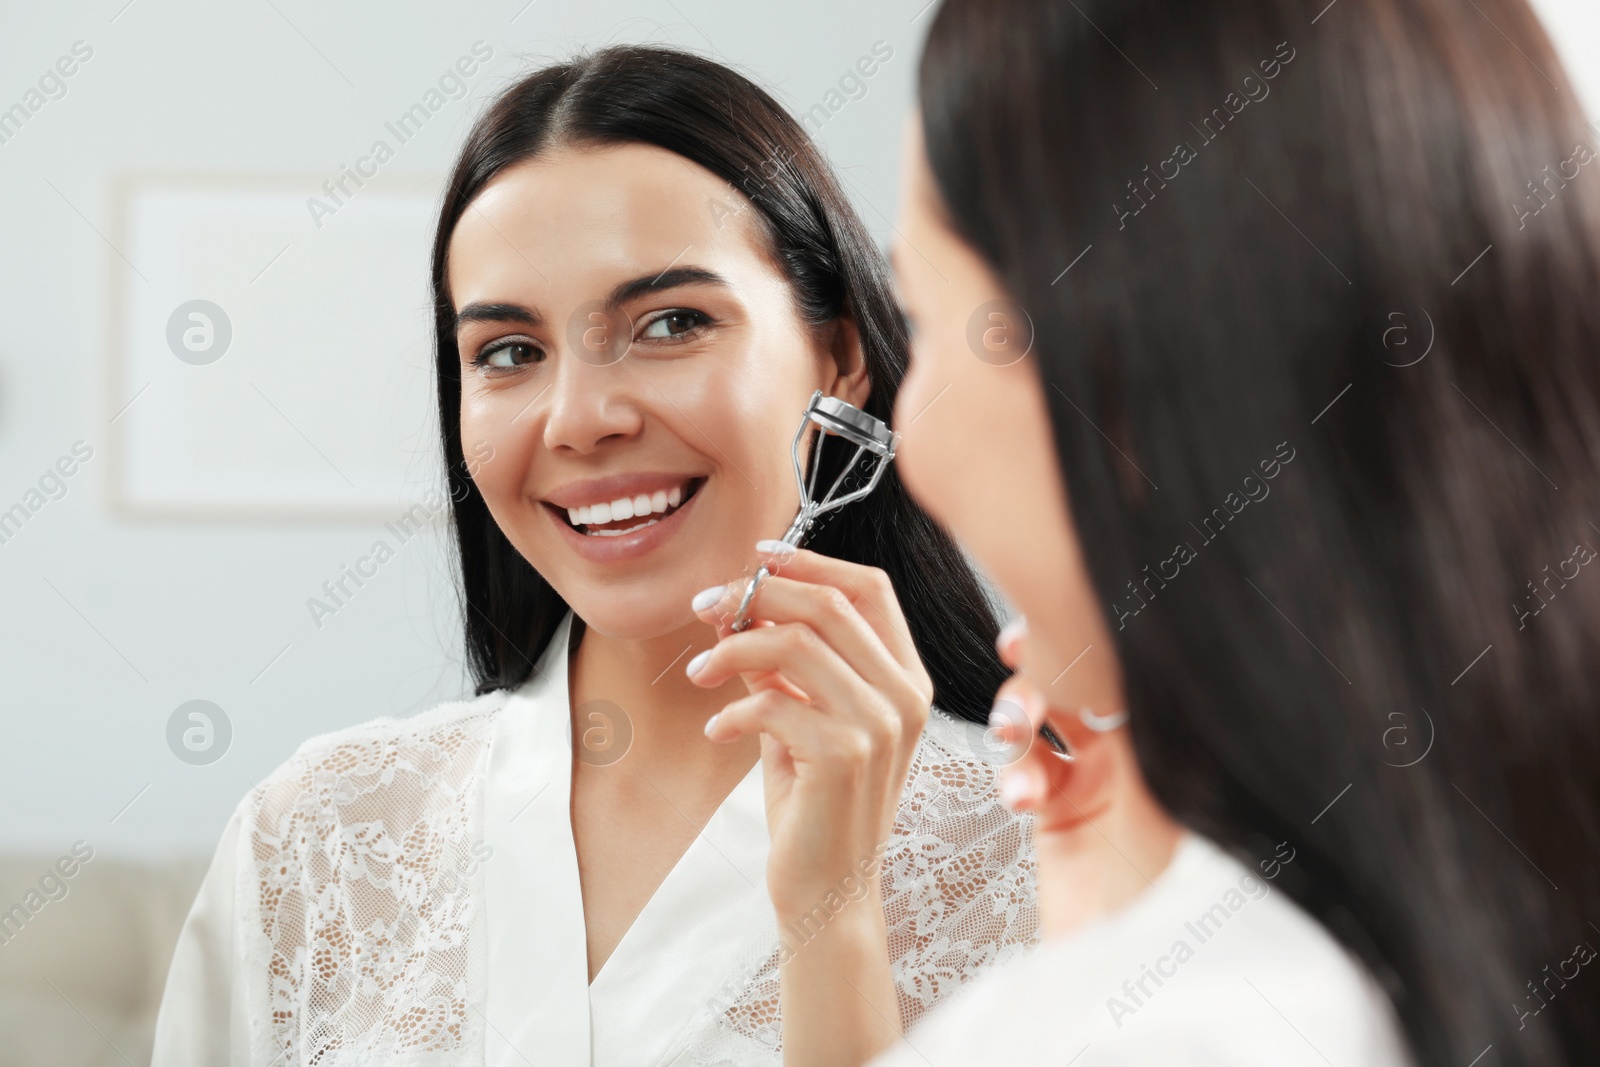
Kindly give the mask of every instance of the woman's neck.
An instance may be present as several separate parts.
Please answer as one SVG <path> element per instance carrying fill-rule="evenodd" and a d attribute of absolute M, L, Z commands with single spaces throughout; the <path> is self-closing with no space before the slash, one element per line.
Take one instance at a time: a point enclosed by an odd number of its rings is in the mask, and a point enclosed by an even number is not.
<path fill-rule="evenodd" d="M 1064 938 L 1100 917 L 1123 908 L 1150 887 L 1171 862 L 1184 830 L 1157 802 L 1143 781 L 1127 730 L 1102 738 L 1099 759 L 1112 766 L 1100 803 L 1093 806 L 1092 818 L 1063 795 L 1050 798 L 1041 814 L 1035 835 L 1039 867 L 1038 884 L 1042 925 L 1047 938 Z M 1062 801 L 1067 800 L 1073 810 L 1064 812 Z"/>
<path fill-rule="evenodd" d="M 574 751 L 580 761 L 609 766 L 611 751 L 597 748 L 590 759 L 582 745 L 585 730 L 602 721 L 584 715 L 591 701 L 604 701 L 618 709 L 601 708 L 602 714 L 619 721 L 602 723 L 602 728 L 616 730 L 615 742 L 627 743 L 626 753 L 615 762 L 627 762 L 653 780 L 682 781 L 686 775 L 715 789 L 718 782 L 736 783 L 760 756 L 758 741 L 715 746 L 704 735 L 704 723 L 727 704 L 747 694 L 744 684 L 736 679 L 713 691 L 692 685 L 684 669 L 692 657 L 715 644 L 716 636 L 707 625 L 692 619 L 680 630 L 646 640 L 618 639 L 584 627 L 569 661 L 569 687 L 575 740 Z"/>

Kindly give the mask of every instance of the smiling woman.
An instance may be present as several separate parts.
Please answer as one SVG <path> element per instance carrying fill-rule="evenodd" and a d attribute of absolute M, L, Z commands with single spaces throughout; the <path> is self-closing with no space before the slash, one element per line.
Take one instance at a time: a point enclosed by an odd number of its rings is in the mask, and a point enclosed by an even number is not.
<path fill-rule="evenodd" d="M 800 505 L 789 453 L 796 422 L 817 390 L 887 419 L 907 362 L 907 340 L 879 257 L 827 167 L 796 121 L 747 79 L 692 54 L 623 46 L 537 72 L 510 88 L 469 135 L 443 201 L 433 262 L 440 417 L 475 699 L 314 739 L 238 806 L 174 960 L 157 1036 L 157 1062 L 595 1064 L 860 1063 L 979 971 L 1023 952 L 1037 937 L 1031 822 L 998 803 L 996 765 L 981 726 L 1004 671 L 993 648 L 997 626 L 984 591 L 952 540 L 913 504 L 891 470 L 868 497 L 816 528 L 809 550 L 770 556 L 757 543 L 785 529 Z M 730 626 L 747 575 L 769 567 L 742 633 Z M 842 453 L 818 457 L 821 479 L 847 474 Z"/>

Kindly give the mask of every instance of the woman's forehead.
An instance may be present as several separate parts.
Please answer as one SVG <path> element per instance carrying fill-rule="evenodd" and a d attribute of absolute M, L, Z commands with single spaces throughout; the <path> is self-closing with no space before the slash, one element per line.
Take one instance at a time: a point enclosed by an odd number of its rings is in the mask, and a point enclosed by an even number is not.
<path fill-rule="evenodd" d="M 493 179 L 463 213 L 451 237 L 449 263 L 451 291 L 457 306 L 510 284 L 560 290 L 570 283 L 587 289 L 637 275 L 641 270 L 665 270 L 690 258 L 734 281 L 752 271 L 770 271 L 754 206 L 726 182 L 684 157 L 652 145 L 630 144 L 594 147 L 565 147 L 506 169 Z"/>

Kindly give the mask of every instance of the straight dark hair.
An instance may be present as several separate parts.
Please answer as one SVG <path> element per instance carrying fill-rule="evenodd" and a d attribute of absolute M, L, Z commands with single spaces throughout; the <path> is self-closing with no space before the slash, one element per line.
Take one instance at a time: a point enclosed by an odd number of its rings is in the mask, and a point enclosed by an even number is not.
<path fill-rule="evenodd" d="M 657 47 L 617 46 L 534 72 L 508 88 L 472 128 L 452 173 L 437 226 L 432 265 L 439 415 L 459 560 L 467 658 L 479 692 L 522 684 L 569 607 L 498 529 L 470 476 L 460 437 L 460 365 L 454 330 L 455 310 L 447 285 L 447 250 L 455 225 L 475 197 L 500 171 L 562 145 L 650 144 L 684 156 L 730 184 L 729 203 L 707 207 L 732 214 L 748 199 L 805 323 L 820 330 L 849 315 L 858 329 L 872 388 L 865 410 L 887 422 L 907 364 L 908 340 L 904 322 L 893 302 L 884 263 L 823 158 L 802 128 L 771 96 L 737 72 L 691 53 Z M 935 689 L 934 704 L 969 721 L 985 722 L 996 690 L 1006 673 L 992 646 L 999 626 L 982 586 L 954 541 L 911 500 L 891 466 L 874 492 L 818 527 L 807 546 L 840 559 L 881 568 L 889 575 Z M 839 448 L 825 456 L 821 485 L 837 474 L 848 450 Z"/>
<path fill-rule="evenodd" d="M 1588 567 L 1600 538 L 1600 164 L 1546 37 L 1524 0 L 1215 0 L 946 0 L 933 23 L 919 78 L 928 159 L 951 220 L 1030 315 L 1065 486 L 1126 675 L 1133 740 L 1145 780 L 1171 814 L 1251 862 L 1285 840 L 1297 851 L 1275 882 L 1363 959 L 1392 999 L 1418 1062 L 1467 1066 L 1493 1045 L 1495 1064 L 1600 1063 L 1600 974 L 1578 973 L 1600 943 L 1600 567 Z"/>

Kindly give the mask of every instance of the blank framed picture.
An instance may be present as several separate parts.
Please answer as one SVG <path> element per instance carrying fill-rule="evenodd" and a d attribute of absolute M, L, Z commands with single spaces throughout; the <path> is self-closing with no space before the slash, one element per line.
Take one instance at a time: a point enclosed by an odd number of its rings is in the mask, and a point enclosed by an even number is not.
<path fill-rule="evenodd" d="M 210 520 L 358 520 L 389 517 L 418 500 L 439 479 L 428 272 L 439 179 L 390 177 L 329 191 L 328 176 L 262 176 L 138 175 L 120 180 L 115 191 L 115 222 L 110 357 L 106 406 L 112 429 L 109 485 L 114 511 L 132 517 Z"/>

